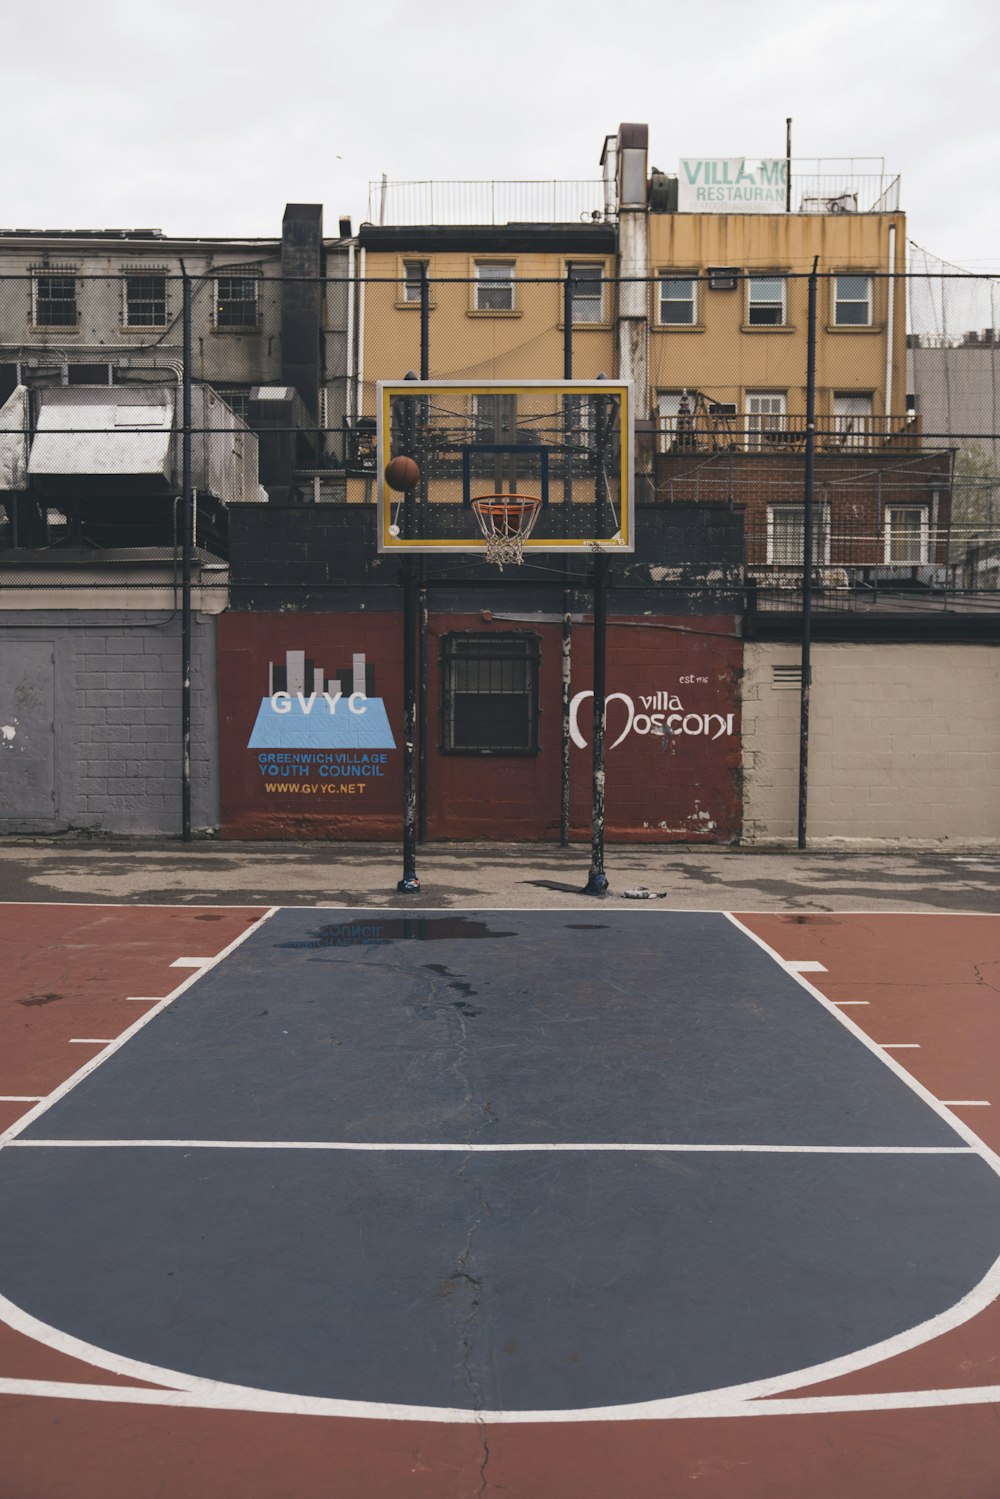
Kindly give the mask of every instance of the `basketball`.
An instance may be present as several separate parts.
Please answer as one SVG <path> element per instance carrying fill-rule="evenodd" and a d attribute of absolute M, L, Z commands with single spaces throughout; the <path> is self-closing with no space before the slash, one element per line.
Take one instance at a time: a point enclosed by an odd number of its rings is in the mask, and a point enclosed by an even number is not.
<path fill-rule="evenodd" d="M 385 478 L 387 483 L 393 490 L 403 492 L 413 489 L 418 483 L 420 478 L 420 467 L 413 458 L 406 456 L 396 456 L 390 460 L 385 470 Z"/>

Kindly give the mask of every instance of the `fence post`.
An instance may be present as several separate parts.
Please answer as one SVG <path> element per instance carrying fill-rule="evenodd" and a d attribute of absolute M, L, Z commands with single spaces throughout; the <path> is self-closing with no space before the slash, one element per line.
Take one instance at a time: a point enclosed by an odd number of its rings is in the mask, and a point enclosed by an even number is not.
<path fill-rule="evenodd" d="M 570 561 L 568 556 L 563 556 L 563 571 L 561 674 L 561 763 L 560 846 L 566 848 L 570 841 L 570 760 L 571 644 L 572 622 L 571 618 Z M 564 328 L 563 351 L 563 378 L 568 380 L 573 378 L 573 289 L 572 268 L 568 267 L 563 286 L 563 310 Z M 567 443 L 565 494 L 569 495 L 572 478 L 572 456 Z M 572 397 L 566 397 L 564 404 L 565 418 L 570 419 L 573 410 Z"/>
<path fill-rule="evenodd" d="M 428 593 L 426 583 L 426 559 L 422 553 L 418 561 L 419 579 L 418 598 L 419 620 L 418 702 L 418 816 L 417 839 L 421 845 L 427 840 L 427 729 L 428 713 L 427 690 L 428 612 Z M 429 379 L 429 283 L 427 262 L 423 260 L 420 264 L 420 365 L 419 372 L 421 380 Z M 421 475 L 421 496 L 426 497 L 427 475 Z"/>
<path fill-rule="evenodd" d="M 193 524 L 192 457 L 192 294 L 191 281 L 181 261 L 183 280 L 182 311 L 182 495 L 181 518 L 182 540 L 182 627 L 181 656 L 182 682 L 181 705 L 182 767 L 182 840 L 189 843 L 192 839 L 191 816 L 191 679 L 192 633 L 191 597 Z"/>
<path fill-rule="evenodd" d="M 802 586 L 802 615 L 798 821 L 798 849 L 805 850 L 807 835 L 808 762 L 808 744 L 811 674 L 811 620 L 813 549 L 813 509 L 816 375 L 817 270 L 818 260 L 816 256 L 808 283 L 807 364 Z"/>

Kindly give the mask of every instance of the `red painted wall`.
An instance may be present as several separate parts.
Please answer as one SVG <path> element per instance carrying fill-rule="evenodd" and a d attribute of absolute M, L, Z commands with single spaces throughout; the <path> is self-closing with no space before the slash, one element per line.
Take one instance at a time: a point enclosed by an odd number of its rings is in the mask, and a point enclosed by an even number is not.
<path fill-rule="evenodd" d="M 236 614 L 221 616 L 218 630 L 223 836 L 245 838 L 330 838 L 398 841 L 401 837 L 401 622 L 398 615 Z M 607 837 L 652 842 L 730 842 L 739 838 L 741 809 L 739 683 L 743 654 L 734 616 L 686 617 L 676 619 L 615 617 L 608 623 Z M 434 615 L 429 622 L 427 828 L 430 839 L 558 840 L 560 812 L 561 627 L 527 620 L 484 620 L 478 615 Z M 265 752 L 246 748 L 262 698 L 268 691 L 268 661 L 282 661 L 287 649 L 303 650 L 331 673 L 361 651 L 375 671 L 375 694 L 383 699 L 397 747 L 366 778 L 345 776 L 335 792 L 322 789 L 316 763 L 306 763 L 297 791 L 265 790 L 276 779 Z M 541 751 L 533 757 L 440 754 L 440 637 L 455 630 L 495 633 L 532 630 L 541 638 Z M 579 696 L 592 688 L 593 633 L 590 625 L 573 626 L 572 689 L 576 703 L 576 739 L 571 748 L 571 827 L 574 838 L 590 837 L 592 699 Z M 354 779 L 355 792 L 339 790 Z"/>

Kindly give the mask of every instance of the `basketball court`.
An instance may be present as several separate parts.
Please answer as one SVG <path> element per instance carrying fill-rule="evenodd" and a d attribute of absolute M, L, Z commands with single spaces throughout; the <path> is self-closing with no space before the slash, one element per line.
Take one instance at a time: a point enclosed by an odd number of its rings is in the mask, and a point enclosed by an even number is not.
<path fill-rule="evenodd" d="M 695 912 L 605 901 L 574 910 L 19 905 L 2 908 L 0 1199 L 0 1443 L 9 1499 L 104 1499 L 182 1493 L 297 1499 L 511 1494 L 523 1499 L 680 1494 L 746 1499 L 802 1494 L 991 1499 L 1000 1489 L 996 1436 L 1000 1399 L 1000 1131 L 995 1120 L 1000 924 L 992 915 Z"/>

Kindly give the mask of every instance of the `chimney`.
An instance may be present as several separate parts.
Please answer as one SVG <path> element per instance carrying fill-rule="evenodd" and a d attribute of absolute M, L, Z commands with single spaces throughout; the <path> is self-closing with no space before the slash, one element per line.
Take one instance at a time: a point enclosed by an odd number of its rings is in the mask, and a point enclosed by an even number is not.
<path fill-rule="evenodd" d="M 283 383 L 294 386 L 313 420 L 318 420 L 322 356 L 321 315 L 323 298 L 323 210 L 320 204 L 288 204 L 283 215 L 281 250 L 282 289 L 281 294 L 281 369 Z"/>

